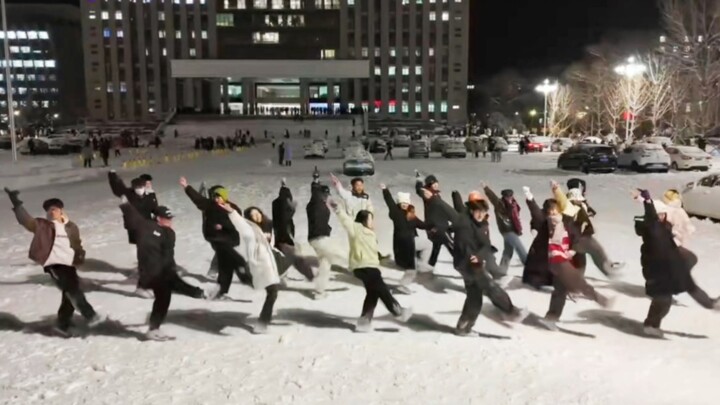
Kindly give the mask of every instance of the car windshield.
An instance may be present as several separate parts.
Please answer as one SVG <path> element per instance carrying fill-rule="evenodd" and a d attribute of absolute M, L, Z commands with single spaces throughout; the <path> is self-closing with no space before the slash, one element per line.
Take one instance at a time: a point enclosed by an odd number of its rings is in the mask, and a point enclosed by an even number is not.
<path fill-rule="evenodd" d="M 610 147 L 594 147 L 592 148 L 586 148 L 587 151 L 591 154 L 613 154 L 613 149 Z"/>
<path fill-rule="evenodd" d="M 658 151 L 663 149 L 662 146 L 654 144 L 644 144 L 646 145 L 642 145 L 642 149 L 647 150 L 654 151 Z"/>

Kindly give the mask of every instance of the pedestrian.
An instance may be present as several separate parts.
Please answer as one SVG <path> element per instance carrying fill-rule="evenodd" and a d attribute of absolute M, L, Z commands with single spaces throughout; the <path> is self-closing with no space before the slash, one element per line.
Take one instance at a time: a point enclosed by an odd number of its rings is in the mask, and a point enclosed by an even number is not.
<path fill-rule="evenodd" d="M 488 137 L 483 137 L 480 142 L 482 143 L 480 145 L 483 158 L 486 158 L 486 156 L 488 149 Z"/>
<path fill-rule="evenodd" d="M 28 145 L 29 151 L 31 155 L 35 155 L 35 140 L 32 138 L 31 137 L 28 141 Z"/>
<path fill-rule="evenodd" d="M 292 166 L 292 148 L 290 144 L 289 143 L 285 145 L 284 150 L 284 158 L 285 166 Z"/>
<path fill-rule="evenodd" d="M 177 129 L 175 129 L 174 132 L 174 138 L 178 138 L 179 137 L 179 133 Z"/>
<path fill-rule="evenodd" d="M 139 148 L 140 144 L 139 137 L 137 135 L 134 137 L 134 141 L 133 143 L 135 148 Z"/>
<path fill-rule="evenodd" d="M 388 311 L 400 322 L 407 322 L 412 315 L 412 309 L 402 307 L 394 298 L 381 276 L 377 237 L 374 231 L 374 220 L 373 215 L 370 211 L 364 210 L 359 211 L 354 219 L 350 217 L 345 209 L 331 199 L 328 199 L 328 203 L 335 212 L 339 221 L 347 232 L 350 246 L 349 263 L 348 269 L 353 273 L 355 277 L 361 280 L 365 286 L 366 294 L 360 318 L 358 319 L 355 330 L 357 332 L 372 332 L 372 320 L 378 300 L 382 300 Z"/>
<path fill-rule="evenodd" d="M 310 245 L 314 249 L 319 260 L 318 272 L 315 278 L 314 299 L 321 299 L 327 296 L 326 290 L 330 274 L 332 259 L 334 256 L 334 248 L 330 239 L 332 228 L 329 224 L 330 216 L 330 210 L 326 204 L 330 194 L 330 188 L 326 185 L 321 184 L 319 180 L 320 176 L 316 166 L 311 184 L 311 196 L 310 200 L 306 206 L 306 212 L 308 220 L 308 240 Z"/>
<path fill-rule="evenodd" d="M 296 208 L 296 204 L 293 200 L 291 190 L 285 185 L 285 179 L 283 179 L 281 185 L 278 196 L 272 203 L 272 208 L 273 228 L 275 235 L 275 248 L 279 249 L 282 244 L 294 246 L 295 226 L 293 220 Z"/>
<path fill-rule="evenodd" d="M 86 168 L 92 168 L 92 161 L 94 157 L 94 153 L 92 145 L 90 141 L 91 140 L 87 140 L 84 146 L 81 151 L 81 155 L 83 160 L 83 167 Z"/>
<path fill-rule="evenodd" d="M 46 213 L 46 218 L 33 218 L 25 209 L 23 203 L 19 198 L 19 191 L 14 191 L 4 188 L 11 202 L 18 223 L 34 235 L 29 250 L 29 258 L 37 264 L 43 267 L 44 272 L 51 277 L 56 287 L 61 290 L 62 299 L 57 314 L 57 320 L 53 330 L 63 337 L 70 337 L 77 334 L 72 321 L 73 314 L 76 310 L 88 321 L 87 325 L 92 328 L 106 321 L 107 317 L 98 314 L 87 300 L 81 288 L 76 266 L 84 264 L 85 254 L 81 241 L 79 229 L 75 223 L 70 221 L 64 209 L 64 204 L 60 199 L 54 198 L 46 200 L 43 204 L 43 208 Z"/>
<path fill-rule="evenodd" d="M 121 148 L 121 141 L 117 139 L 116 139 L 112 141 L 114 144 L 114 156 L 116 157 L 120 157 L 121 155 L 120 146 Z"/>
<path fill-rule="evenodd" d="M 432 250 L 428 262 L 429 266 L 434 268 L 438 259 L 441 247 L 445 247 L 452 256 L 453 249 L 453 241 L 450 231 L 450 222 L 456 215 L 454 210 L 442 202 L 442 198 L 440 194 L 440 186 L 438 180 L 434 175 L 428 175 L 423 182 L 420 177 L 420 173 L 416 172 L 416 193 L 423 199 L 424 207 L 426 230 L 428 238 L 432 243 Z"/>
<path fill-rule="evenodd" d="M 230 218 L 226 206 L 231 206 L 237 213 L 243 211 L 229 200 L 229 191 L 221 185 L 212 186 L 208 191 L 208 197 L 202 195 L 189 185 L 186 178 L 180 177 L 180 184 L 188 197 L 202 213 L 202 228 L 204 239 L 209 242 L 217 258 L 218 273 L 216 286 L 207 293 L 209 299 L 220 299 L 228 293 L 235 273 L 241 281 L 248 283 L 247 262 L 248 258 L 238 253 L 237 248 L 240 244 L 240 235 Z"/>
<path fill-rule="evenodd" d="M 661 201 L 653 201 L 648 190 L 639 190 L 634 197 L 643 201 L 644 207 L 644 216 L 640 218 L 636 217 L 635 226 L 636 233 L 642 237 L 643 243 L 641 247 L 641 263 L 644 277 L 646 281 L 646 294 L 652 298 L 648 314 L 644 322 L 644 334 L 653 337 L 662 337 L 661 322 L 671 309 L 673 295 L 686 292 L 698 303 L 705 308 L 710 309 L 720 310 L 720 298 L 713 299 L 695 283 L 690 271 L 697 262 L 697 257 L 691 255 L 694 260 L 688 261 L 688 256 L 684 255 L 676 243 L 677 236 L 673 232 L 673 226 L 668 220 L 672 208 Z"/>
<path fill-rule="evenodd" d="M 394 160 L 392 153 L 393 145 L 392 141 L 388 141 L 386 147 L 386 152 L 384 156 L 384 160 L 387 160 L 388 156 L 391 160 Z"/>
<path fill-rule="evenodd" d="M 522 234 L 522 226 L 519 213 L 521 208 L 515 199 L 513 190 L 507 189 L 501 191 L 501 198 L 499 198 L 490 187 L 483 185 L 484 192 L 493 206 L 496 218 L 498 229 L 504 240 L 504 244 L 500 266 L 506 272 L 515 251 L 523 266 L 527 259 L 527 252 L 520 238 Z"/>
<path fill-rule="evenodd" d="M 281 142 L 278 148 L 278 163 L 280 166 L 284 166 L 285 150 L 285 143 L 283 142 Z"/>
<path fill-rule="evenodd" d="M 703 138 L 702 136 L 697 138 L 697 147 L 703 151 L 704 152 L 706 151 L 707 143 L 704 137 Z"/>
<path fill-rule="evenodd" d="M 393 198 L 391 192 L 385 185 L 380 184 L 384 200 L 388 208 L 390 218 L 393 223 L 393 253 L 395 264 L 405 273 L 400 281 L 400 286 L 407 286 L 415 280 L 418 272 L 432 272 L 433 269 L 426 264 L 430 250 L 427 246 L 416 246 L 417 229 L 426 229 L 425 223 L 416 216 L 415 208 L 411 203 L 410 193 L 397 192 L 397 203 Z"/>
<path fill-rule="evenodd" d="M 341 140 L 340 135 L 337 135 L 336 140 L 336 147 L 339 148 L 340 148 L 341 144 Z"/>
<path fill-rule="evenodd" d="M 166 317 L 170 304 L 172 293 L 179 293 L 194 298 L 201 299 L 205 298 L 204 290 L 186 283 L 177 273 L 176 264 L 174 255 L 176 235 L 173 229 L 173 213 L 166 207 L 160 206 L 155 209 L 154 221 L 141 214 L 123 195 L 123 202 L 120 206 L 127 228 L 135 234 L 137 239 L 137 258 L 140 271 L 139 286 L 145 289 L 152 290 L 155 298 L 148 323 L 148 330 L 144 336 L 149 340 L 162 341 L 173 340 L 174 338 L 162 332 L 160 328 Z"/>
<path fill-rule="evenodd" d="M 110 141 L 107 139 L 102 139 L 100 143 L 100 153 L 105 167 L 109 167 L 109 159 L 111 144 L 110 146 Z"/>
<path fill-rule="evenodd" d="M 275 149 L 276 144 L 276 140 L 274 135 L 272 135 L 271 139 L 271 143 L 272 149 Z"/>
<path fill-rule="evenodd" d="M 495 151 L 496 144 L 497 142 L 495 138 L 496 137 L 490 137 L 488 141 L 488 151 L 490 152 L 491 156 L 491 162 L 496 162 L 497 157 Z"/>

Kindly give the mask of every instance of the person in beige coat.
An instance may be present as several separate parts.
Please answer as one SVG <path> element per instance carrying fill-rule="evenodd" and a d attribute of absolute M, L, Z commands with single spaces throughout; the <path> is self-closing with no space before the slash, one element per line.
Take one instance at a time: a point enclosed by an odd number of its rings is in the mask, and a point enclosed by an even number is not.
<path fill-rule="evenodd" d="M 393 297 L 388 287 L 383 280 L 379 269 L 378 246 L 377 238 L 374 229 L 374 218 L 372 212 L 365 210 L 358 211 L 354 219 L 349 216 L 346 209 L 331 199 L 328 199 L 328 204 L 337 216 L 339 221 L 347 232 L 350 246 L 349 261 L 349 270 L 364 283 L 366 294 L 361 315 L 354 330 L 358 332 L 368 332 L 372 330 L 371 322 L 378 300 L 382 300 L 388 311 L 394 315 L 397 320 L 405 323 L 412 315 L 412 310 L 408 308 L 403 308 Z"/>

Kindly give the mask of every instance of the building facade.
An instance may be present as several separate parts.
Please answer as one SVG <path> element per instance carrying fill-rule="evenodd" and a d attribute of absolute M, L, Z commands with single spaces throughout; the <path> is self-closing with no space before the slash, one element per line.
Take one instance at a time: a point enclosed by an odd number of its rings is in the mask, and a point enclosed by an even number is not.
<path fill-rule="evenodd" d="M 0 121 L 7 122 L 7 106 L 6 64 L 10 63 L 14 108 L 18 116 L 16 120 L 19 126 L 42 121 L 60 121 L 71 122 L 86 115 L 86 106 L 82 65 L 83 58 L 80 16 L 79 8 L 65 5 L 7 4 L 8 32 L 0 31 L 0 42 L 7 37 L 9 44 L 9 63 L 4 54 L 4 47 L 0 47 L 3 56 L 0 64 Z"/>
<path fill-rule="evenodd" d="M 277 111 L 310 113 L 320 111 L 339 111 L 362 108 L 377 117 L 447 120 L 453 123 L 465 123 L 467 112 L 469 0 L 119 0 L 82 3 L 88 107 L 92 118 L 103 120 L 144 120 L 160 116 L 169 110 L 194 110 L 241 114 L 264 114 Z M 332 72 L 333 61 L 348 61 L 346 72 Z M 217 61 L 238 61 L 234 70 L 230 64 L 222 65 L 225 76 L 218 75 Z M 255 61 L 250 66 L 242 61 Z M 329 72 L 320 77 L 317 72 Z"/>

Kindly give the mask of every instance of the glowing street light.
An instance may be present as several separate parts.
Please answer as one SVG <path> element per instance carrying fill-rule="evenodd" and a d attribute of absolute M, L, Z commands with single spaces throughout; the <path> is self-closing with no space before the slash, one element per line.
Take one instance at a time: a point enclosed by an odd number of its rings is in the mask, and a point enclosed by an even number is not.
<path fill-rule="evenodd" d="M 544 95 L 544 117 L 543 121 L 544 125 L 544 135 L 547 136 L 548 130 L 548 95 L 557 91 L 558 89 L 558 82 L 551 84 L 549 79 L 545 79 L 543 83 L 539 85 L 535 88 L 536 91 Z"/>
<path fill-rule="evenodd" d="M 629 57 L 626 63 L 617 66 L 614 70 L 617 74 L 623 76 L 627 80 L 632 81 L 637 77 L 641 76 L 646 72 L 647 68 L 644 64 L 637 62 L 635 57 Z M 631 128 L 631 122 L 634 122 L 634 112 L 630 111 L 631 106 L 627 105 L 626 108 L 626 139 L 629 140 Z"/>
<path fill-rule="evenodd" d="M 7 14 L 5 0 L 0 0 L 0 7 L 2 15 L 2 29 L 4 34 L 4 40 L 5 70 L 5 76 L 8 112 L 8 116 L 13 162 L 17 162 L 17 143 L 15 125 L 15 113 L 13 113 L 13 102 L 11 66 L 9 43 L 9 38 L 7 24 Z"/>

